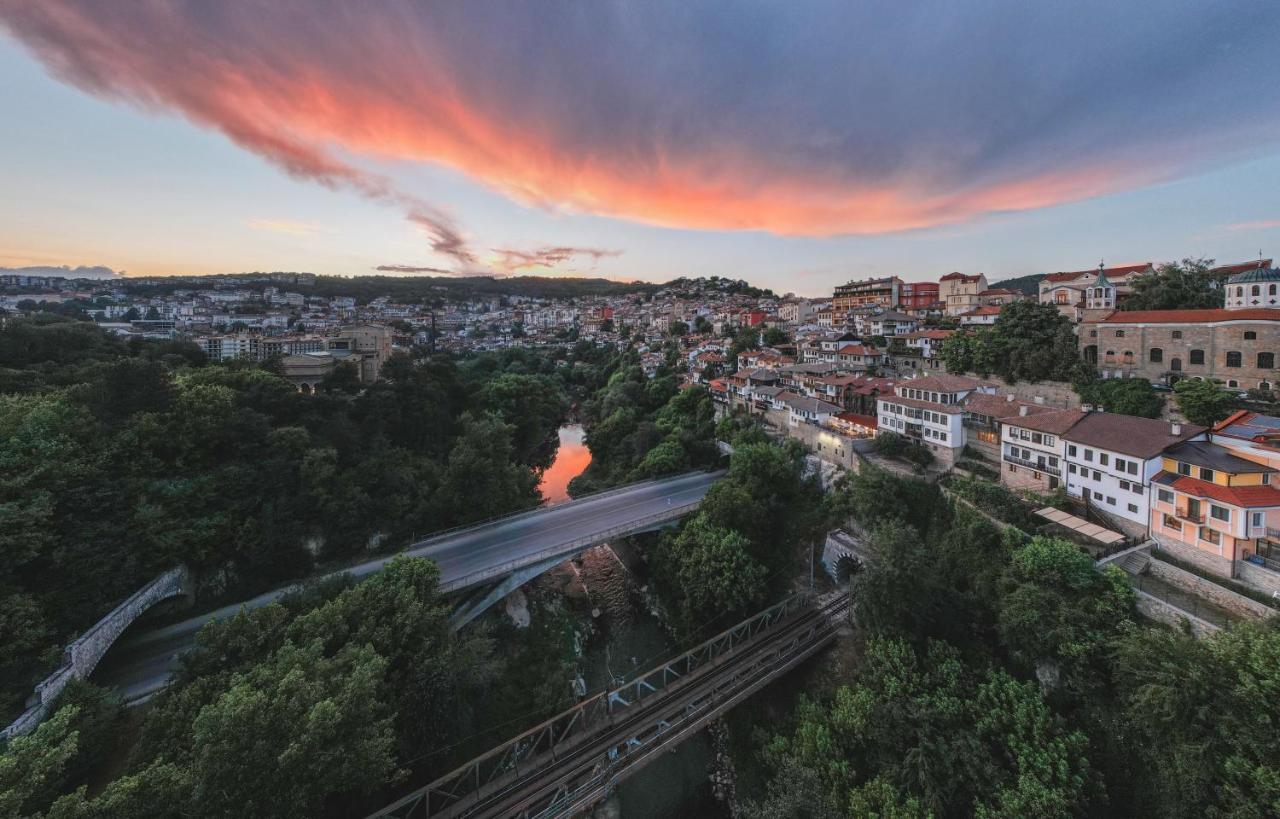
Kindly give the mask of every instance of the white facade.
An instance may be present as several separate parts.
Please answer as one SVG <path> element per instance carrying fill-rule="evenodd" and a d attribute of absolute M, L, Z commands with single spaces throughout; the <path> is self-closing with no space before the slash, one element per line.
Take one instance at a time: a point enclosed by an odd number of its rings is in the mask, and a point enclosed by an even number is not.
<path fill-rule="evenodd" d="M 1065 441 L 1058 435 L 1017 426 L 1018 418 L 1007 420 L 1002 424 L 1001 443 L 1002 466 L 1001 471 L 1001 481 L 1014 488 L 1029 487 L 1056 489 L 1061 485 L 1066 468 L 1064 463 Z"/>
<path fill-rule="evenodd" d="M 1132 522 L 1144 528 L 1148 526 L 1150 502 L 1150 480 L 1162 469 L 1162 455 L 1157 455 L 1145 460 L 1069 440 L 1065 442 L 1066 484 L 1068 494 L 1074 497 L 1087 499 L 1089 503 L 1108 513 Z"/>

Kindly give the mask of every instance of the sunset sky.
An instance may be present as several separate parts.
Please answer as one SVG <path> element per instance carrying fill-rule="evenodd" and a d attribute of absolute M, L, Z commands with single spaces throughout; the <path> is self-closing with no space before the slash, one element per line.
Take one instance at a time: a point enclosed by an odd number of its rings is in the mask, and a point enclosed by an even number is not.
<path fill-rule="evenodd" d="M 679 275 L 728 275 L 782 291 L 818 294 L 849 278 L 891 274 L 918 281 L 959 269 L 991 278 L 1189 256 L 1232 262 L 1280 253 L 1280 8 L 1275 0 L 1019 3 L 1008 0 L 877 2 L 385 2 L 84 2 L 0 0 L 0 267 L 101 265 L 133 275 L 281 270 L 352 274 L 419 269 L 452 273 L 595 275 L 663 281 Z"/>

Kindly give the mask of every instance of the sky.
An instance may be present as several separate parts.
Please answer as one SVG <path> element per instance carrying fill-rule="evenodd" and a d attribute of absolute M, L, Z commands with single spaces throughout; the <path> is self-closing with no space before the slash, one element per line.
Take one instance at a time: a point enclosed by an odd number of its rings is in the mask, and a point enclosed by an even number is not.
<path fill-rule="evenodd" d="M 375 273 L 590 275 L 659 281 L 682 275 L 727 275 L 784 292 L 819 295 L 850 279 L 893 274 L 914 282 L 957 270 L 998 279 L 1033 273 L 1203 256 L 1227 263 L 1280 254 L 1280 4 L 1270 0 L 1077 0 L 1071 3 L 929 0 L 852 4 L 841 0 L 664 2 L 409 2 L 89 2 L 0 0 L 0 266 L 100 266 L 135 276 L 295 269 L 344 276 Z"/>

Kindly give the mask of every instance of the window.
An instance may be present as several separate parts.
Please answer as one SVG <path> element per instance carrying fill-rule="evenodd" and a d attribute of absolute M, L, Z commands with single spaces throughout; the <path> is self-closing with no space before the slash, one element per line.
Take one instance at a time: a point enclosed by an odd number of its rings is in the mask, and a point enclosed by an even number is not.
<path fill-rule="evenodd" d="M 1251 524 L 1253 528 L 1260 529 L 1264 527 L 1265 521 L 1265 513 L 1261 512 L 1253 512 L 1251 516 L 1252 518 Z"/>
<path fill-rule="evenodd" d="M 1086 448 L 1084 451 L 1084 461 L 1093 461 L 1094 455 L 1094 451 Z"/>
<path fill-rule="evenodd" d="M 1244 340 L 1256 340 L 1256 331 L 1244 331 L 1243 336 Z M 1258 289 L 1255 285 L 1254 290 L 1255 290 L 1254 295 L 1260 295 L 1257 291 Z"/>
<path fill-rule="evenodd" d="M 1103 499 L 1103 495 L 1097 491 L 1093 491 L 1093 497 L 1095 501 L 1100 501 Z"/>
<path fill-rule="evenodd" d="M 1123 330 L 1116 330 L 1115 332 L 1115 336 L 1116 338 L 1120 338 L 1125 337 L 1125 331 Z"/>
<path fill-rule="evenodd" d="M 1092 474 L 1094 481 L 1102 481 L 1102 475 L 1098 470 L 1094 470 Z"/>
<path fill-rule="evenodd" d="M 1068 445 L 1068 455 L 1073 457 L 1077 456 L 1077 447 L 1074 445 Z"/>
<path fill-rule="evenodd" d="M 1044 445 L 1050 447 L 1055 445 L 1055 437 L 1048 435 L 1044 435 Z"/>
<path fill-rule="evenodd" d="M 1161 348 L 1151 348 L 1149 352 L 1149 359 L 1151 363 L 1158 363 L 1162 362 L 1163 356 L 1163 352 Z"/>
<path fill-rule="evenodd" d="M 1189 353 L 1189 363 L 1192 365 L 1204 365 L 1204 351 L 1199 349 L 1192 349 Z"/>
<path fill-rule="evenodd" d="M 1215 481 L 1215 474 L 1214 470 L 1202 467 L 1199 469 L 1200 479 L 1210 482 Z"/>
<path fill-rule="evenodd" d="M 1106 504 L 1113 506 L 1116 504 L 1116 499 L 1110 496 L 1106 496 Z"/>
<path fill-rule="evenodd" d="M 1144 494 L 1144 488 L 1141 484 L 1135 483 L 1131 483 L 1131 491 L 1135 493 L 1140 495 Z"/>
<path fill-rule="evenodd" d="M 1226 353 L 1226 359 L 1225 366 L 1233 368 L 1238 368 L 1242 366 L 1242 354 L 1238 351 L 1230 351 Z"/>
<path fill-rule="evenodd" d="M 1120 489 L 1126 491 L 1130 491 L 1130 486 L 1129 482 L 1124 480 L 1120 480 L 1119 485 Z"/>
<path fill-rule="evenodd" d="M 1138 506 L 1134 504 L 1128 504 L 1127 507 L 1128 511 L 1135 514 L 1139 512 Z"/>
<path fill-rule="evenodd" d="M 1199 528 L 1199 536 L 1201 540 L 1216 545 L 1220 544 L 1222 535 L 1216 530 L 1203 526 Z"/>
<path fill-rule="evenodd" d="M 1262 352 L 1257 354 L 1257 369 L 1274 369 L 1275 365 L 1275 354 L 1271 352 Z"/>
<path fill-rule="evenodd" d="M 1095 330 L 1090 330 L 1089 333 L 1089 337 L 1094 338 L 1098 337 L 1097 336 L 1097 331 Z"/>
<path fill-rule="evenodd" d="M 1174 504 L 1174 495 L 1171 491 L 1163 489 L 1158 489 L 1158 499 L 1162 502 L 1170 504 Z"/>
<path fill-rule="evenodd" d="M 1068 464 L 1068 470 L 1070 474 L 1076 474 L 1077 469 L 1075 464 Z"/>
<path fill-rule="evenodd" d="M 1168 514 L 1163 514 L 1162 524 L 1163 528 L 1181 533 L 1181 523 L 1174 517 Z"/>
<path fill-rule="evenodd" d="M 1125 472 L 1126 468 L 1125 466 L 1127 462 L 1123 459 L 1118 457 L 1115 460 L 1115 469 L 1120 472 Z"/>
<path fill-rule="evenodd" d="M 1210 516 L 1220 521 L 1229 522 L 1230 520 L 1230 510 L 1224 507 L 1211 504 L 1210 507 Z"/>
<path fill-rule="evenodd" d="M 1178 462 L 1178 472 L 1180 475 L 1191 476 L 1191 468 L 1189 464 Z"/>
<path fill-rule="evenodd" d="M 1105 466 L 1109 464 L 1109 455 L 1106 453 L 1099 453 L 1099 463 Z"/>
<path fill-rule="evenodd" d="M 1176 340 L 1182 339 L 1183 335 L 1182 336 L 1182 331 L 1178 330 L 1174 330 L 1171 334 L 1172 338 Z"/>
<path fill-rule="evenodd" d="M 1127 467 L 1126 469 L 1127 473 L 1134 475 L 1138 475 L 1138 463 L 1133 461 L 1127 462 Z"/>

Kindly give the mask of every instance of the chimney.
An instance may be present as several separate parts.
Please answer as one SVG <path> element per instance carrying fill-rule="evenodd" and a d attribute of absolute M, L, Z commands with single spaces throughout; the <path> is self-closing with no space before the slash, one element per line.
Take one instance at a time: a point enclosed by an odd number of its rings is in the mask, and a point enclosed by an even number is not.
<path fill-rule="evenodd" d="M 1019 410 L 1019 416 L 1026 416 L 1028 413 L 1028 406 L 1024 404 L 1025 405 L 1020 405 Z"/>
<path fill-rule="evenodd" d="M 1083 403 L 1081 406 L 1081 410 L 1086 413 L 1090 413 L 1094 410 L 1094 406 L 1089 403 Z"/>
<path fill-rule="evenodd" d="M 1171 434 L 1176 437 L 1181 435 L 1182 431 L 1182 424 L 1175 421 L 1171 423 Z"/>

